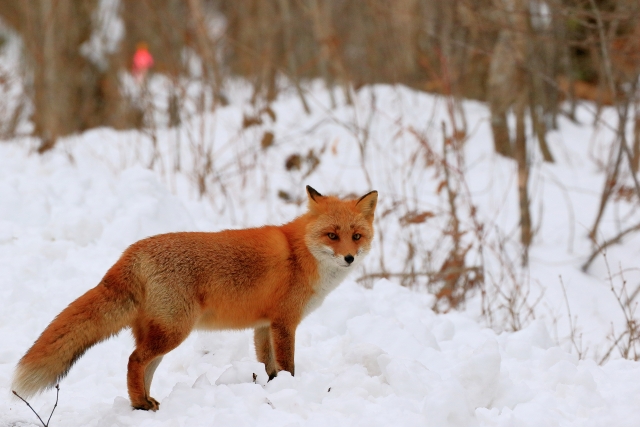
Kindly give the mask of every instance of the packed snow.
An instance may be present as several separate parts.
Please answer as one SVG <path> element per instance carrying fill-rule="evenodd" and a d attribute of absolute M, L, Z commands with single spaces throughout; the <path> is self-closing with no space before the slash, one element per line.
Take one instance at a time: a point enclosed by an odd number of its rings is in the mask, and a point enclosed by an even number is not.
<path fill-rule="evenodd" d="M 162 405 L 157 413 L 131 410 L 126 391 L 126 364 L 134 342 L 127 331 L 92 348 L 77 362 L 60 385 L 59 401 L 49 426 L 532 426 L 636 426 L 640 424 L 640 364 L 613 354 L 605 364 L 596 363 L 610 344 L 607 334 L 624 326 L 623 316 L 611 289 L 625 280 L 636 286 L 640 239 L 631 237 L 598 258 L 587 275 L 579 270 L 591 248 L 586 235 L 596 213 L 604 175 L 598 165 L 606 162 L 613 133 L 607 126 L 595 125 L 588 105 L 578 110 L 578 124 L 565 119 L 549 137 L 557 162 L 545 165 L 532 149 L 532 212 L 537 230 L 528 271 L 520 269 L 518 252 L 509 257 L 528 292 L 522 309 L 534 308 L 516 332 L 498 306 L 493 324 L 481 315 L 481 292 L 473 292 L 459 311 L 433 312 L 435 298 L 419 286 L 409 290 L 392 277 L 360 283 L 354 280 L 384 267 L 393 272 L 406 268 L 407 241 L 413 239 L 421 251 L 433 251 L 436 267 L 445 255 L 441 237 L 444 224 L 437 214 L 432 221 L 405 226 L 398 220 L 408 212 L 442 212 L 444 196 L 437 191 L 440 179 L 427 161 L 418 134 L 442 155 L 441 121 L 451 133 L 453 117 L 462 114 L 467 122 L 464 172 L 469 194 L 490 239 L 517 239 L 518 212 L 514 163 L 492 153 L 488 110 L 480 103 L 464 102 L 462 113 L 447 114 L 447 100 L 400 87 L 377 86 L 360 89 L 351 107 L 343 102 L 331 109 L 326 89 L 314 84 L 307 89 L 313 114 L 305 115 L 295 94 L 284 94 L 268 109 L 247 104 L 247 90 L 240 84 L 229 92 L 231 104 L 203 115 L 193 114 L 177 129 L 156 128 L 156 133 L 99 129 L 62 140 L 53 151 L 41 156 L 33 153 L 34 141 L 24 138 L 0 143 L 0 397 L 0 426 L 36 426 L 40 423 L 26 405 L 11 395 L 10 385 L 15 364 L 56 314 L 97 282 L 128 245 L 148 235 L 180 230 L 207 231 L 285 222 L 304 212 L 305 183 L 324 193 L 357 195 L 375 189 L 379 191 L 376 245 L 362 269 L 354 273 L 299 325 L 296 337 L 296 377 L 283 372 L 270 382 L 254 352 L 252 331 L 197 332 L 165 357 L 155 374 L 151 393 Z M 607 209 L 600 233 L 604 239 L 640 219 L 633 204 L 618 199 Z M 500 275 L 499 259 L 474 247 L 469 253 L 470 263 L 484 256 L 487 280 L 506 288 L 514 284 Z M 29 400 L 46 422 L 57 396 L 55 389 Z M 284 162 L 294 152 L 302 155 L 301 169 L 286 171 Z M 261 149 L 260 141 L 266 131 L 274 133 L 274 145 Z M 260 116 L 259 124 L 244 129 L 242 116 Z M 576 329 L 584 354 L 568 338 L 571 325 Z M 614 114 L 604 110 L 602 120 L 615 125 Z M 205 153 L 213 153 L 214 164 L 204 165 Z"/>

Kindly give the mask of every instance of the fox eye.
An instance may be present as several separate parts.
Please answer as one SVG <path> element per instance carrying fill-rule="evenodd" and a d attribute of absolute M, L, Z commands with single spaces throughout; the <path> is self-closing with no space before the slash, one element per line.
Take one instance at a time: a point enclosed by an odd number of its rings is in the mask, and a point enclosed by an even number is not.
<path fill-rule="evenodd" d="M 353 235 L 352 238 L 352 239 L 356 241 L 360 239 L 361 238 L 361 234 L 357 233 Z"/>
<path fill-rule="evenodd" d="M 338 238 L 338 237 L 335 233 L 331 232 L 330 232 L 326 235 L 330 238 L 329 239 L 333 240 L 337 240 Z"/>

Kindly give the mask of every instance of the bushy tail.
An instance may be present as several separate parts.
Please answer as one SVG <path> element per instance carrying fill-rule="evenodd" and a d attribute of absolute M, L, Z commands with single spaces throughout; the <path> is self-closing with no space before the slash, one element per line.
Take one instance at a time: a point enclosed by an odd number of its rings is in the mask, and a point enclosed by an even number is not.
<path fill-rule="evenodd" d="M 14 375 L 12 389 L 22 397 L 27 398 L 44 390 L 53 387 L 67 374 L 74 362 L 84 354 L 91 346 L 117 333 L 131 323 L 135 308 L 131 297 L 117 293 L 102 284 L 90 290 L 73 302 L 52 321 L 19 362 Z"/>

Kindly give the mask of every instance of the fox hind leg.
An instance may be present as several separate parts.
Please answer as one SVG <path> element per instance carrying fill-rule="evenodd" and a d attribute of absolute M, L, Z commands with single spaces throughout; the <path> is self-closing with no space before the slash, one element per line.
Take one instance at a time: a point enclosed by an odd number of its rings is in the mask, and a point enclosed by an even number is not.
<path fill-rule="evenodd" d="M 189 334 L 191 327 L 180 330 L 165 328 L 159 325 L 151 323 L 145 328 L 137 328 L 133 330 L 137 343 L 136 348 L 129 358 L 127 377 L 127 385 L 132 407 L 138 409 L 155 411 L 159 409 L 159 402 L 151 397 L 149 391 L 153 375 L 163 356 L 178 346 Z M 140 329 L 144 329 L 145 333 L 140 333 Z"/>
<path fill-rule="evenodd" d="M 157 357 L 148 364 L 144 374 L 144 382 L 146 395 L 149 396 L 150 394 L 150 388 L 153 376 L 158 366 L 164 357 L 162 356 Z"/>

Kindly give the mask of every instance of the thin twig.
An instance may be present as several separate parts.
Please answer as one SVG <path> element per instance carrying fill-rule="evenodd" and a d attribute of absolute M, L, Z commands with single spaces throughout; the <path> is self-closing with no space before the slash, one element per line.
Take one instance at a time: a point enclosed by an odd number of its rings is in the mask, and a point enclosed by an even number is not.
<path fill-rule="evenodd" d="M 622 340 L 628 331 L 624 331 L 613 343 L 605 354 L 598 362 L 599 365 L 601 365 L 608 360 L 611 355 L 611 354 L 616 347 L 617 349 L 617 344 Z"/>
<path fill-rule="evenodd" d="M 581 267 L 583 272 L 586 272 L 593 261 L 603 250 L 612 245 L 618 243 L 628 234 L 632 232 L 640 230 L 640 223 L 623 230 L 619 234 L 599 245 L 596 248 L 587 260 Z"/>
<path fill-rule="evenodd" d="M 55 387 L 57 391 L 56 394 L 56 401 L 48 419 L 47 424 L 45 427 L 48 427 L 49 423 L 54 412 L 56 408 L 58 403 L 59 393 L 59 386 L 57 383 Z"/>
<path fill-rule="evenodd" d="M 567 309 L 569 321 L 570 334 L 570 338 L 574 348 L 576 351 L 579 359 L 582 359 L 582 352 L 576 342 L 575 337 L 576 330 L 574 324 L 573 326 L 573 321 L 570 309 L 570 306 L 565 286 L 563 282 L 562 276 L 560 274 L 559 278 L 563 293 Z"/>
<path fill-rule="evenodd" d="M 403 278 L 420 277 L 426 277 L 431 278 L 435 276 L 435 273 L 425 272 L 398 273 L 389 272 L 378 272 L 366 274 L 356 279 L 356 282 L 360 282 L 365 281 L 369 279 L 378 279 L 382 278 L 387 279 L 391 277 Z"/>
<path fill-rule="evenodd" d="M 56 396 L 56 400 L 53 408 L 48 419 L 47 423 L 45 423 L 39 415 L 33 408 L 29 403 L 29 402 L 22 397 L 14 390 L 12 390 L 12 393 L 25 403 L 37 417 L 40 421 L 44 427 L 48 427 L 53 414 L 57 406 L 59 397 L 59 391 L 60 389 L 58 384 L 57 383 L 55 387 L 57 391 Z"/>
<path fill-rule="evenodd" d="M 47 426 L 39 415 L 32 407 L 29 403 L 28 401 L 23 398 L 14 390 L 12 390 L 12 393 L 25 403 L 32 411 L 37 417 L 43 425 L 43 426 L 47 427 Z"/>

